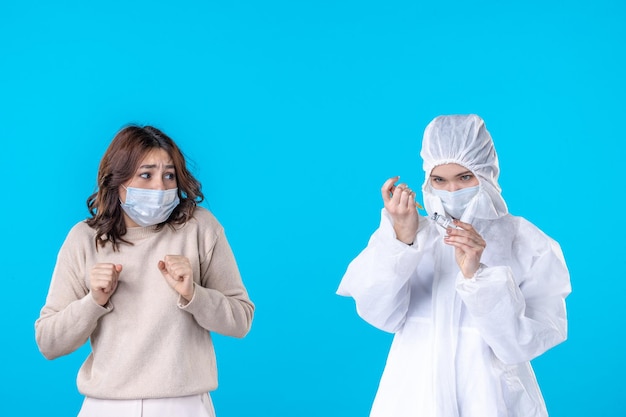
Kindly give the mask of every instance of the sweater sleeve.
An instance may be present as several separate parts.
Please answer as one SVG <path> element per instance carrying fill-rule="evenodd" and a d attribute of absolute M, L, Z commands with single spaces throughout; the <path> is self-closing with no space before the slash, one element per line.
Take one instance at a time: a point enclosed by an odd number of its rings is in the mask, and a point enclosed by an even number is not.
<path fill-rule="evenodd" d="M 112 310 L 112 304 L 107 304 L 106 308 L 97 304 L 93 299 L 85 283 L 82 268 L 70 258 L 79 256 L 77 249 L 72 249 L 71 240 L 72 234 L 71 232 L 60 250 L 53 274 L 46 302 L 35 325 L 35 335 L 37 344 L 42 354 L 50 360 L 70 353 L 82 346 L 88 339 L 96 327 L 98 319 Z"/>
<path fill-rule="evenodd" d="M 244 286 L 231 248 L 221 227 L 216 236 L 215 242 L 205 260 L 201 261 L 201 270 L 200 285 L 196 284 L 193 298 L 185 305 L 179 297 L 179 307 L 193 315 L 197 323 L 207 330 L 234 337 L 244 337 L 250 330 L 254 312 L 254 305 L 251 301 Z"/>
<path fill-rule="evenodd" d="M 420 221 L 420 226 L 415 243 L 410 246 L 397 240 L 389 214 L 383 208 L 379 227 L 372 235 L 366 248 L 350 263 L 337 291 L 337 295 L 350 296 L 355 300 L 357 312 L 366 322 L 384 331 L 393 333 L 401 328 L 405 320 L 410 300 L 410 279 L 416 268 L 420 258 L 420 247 L 423 241 L 420 237 L 420 231 L 424 222 Z"/>
<path fill-rule="evenodd" d="M 512 267 L 506 266 L 486 267 L 472 279 L 465 279 L 459 274 L 457 281 L 457 290 L 465 305 L 476 323 L 483 338 L 500 360 L 508 364 L 514 364 L 529 361 L 565 340 L 567 336 L 567 323 L 565 299 L 571 290 L 568 271 L 559 245 L 526 221 L 522 226 L 524 239 L 514 242 L 514 255 L 521 265 L 515 269 L 521 271 L 521 276 L 515 278 Z"/>

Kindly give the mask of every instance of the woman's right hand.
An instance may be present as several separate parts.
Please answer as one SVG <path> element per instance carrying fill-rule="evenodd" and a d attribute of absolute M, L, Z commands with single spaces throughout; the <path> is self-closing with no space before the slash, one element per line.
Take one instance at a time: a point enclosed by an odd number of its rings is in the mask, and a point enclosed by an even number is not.
<path fill-rule="evenodd" d="M 387 179 L 383 185 L 381 191 L 385 208 L 392 218 L 394 230 L 396 234 L 397 239 L 407 244 L 412 244 L 415 238 L 419 224 L 419 217 L 416 206 L 415 199 L 415 193 L 405 184 L 393 185 L 398 181 L 399 176 Z"/>
<path fill-rule="evenodd" d="M 109 263 L 98 263 L 91 268 L 90 275 L 90 280 L 91 294 L 97 304 L 104 306 L 108 301 L 117 288 L 120 273 L 122 270 L 122 265 Z"/>

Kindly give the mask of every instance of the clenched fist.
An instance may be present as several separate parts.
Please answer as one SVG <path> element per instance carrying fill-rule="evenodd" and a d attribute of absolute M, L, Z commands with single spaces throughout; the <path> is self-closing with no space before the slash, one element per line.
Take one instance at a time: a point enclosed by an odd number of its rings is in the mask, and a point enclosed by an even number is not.
<path fill-rule="evenodd" d="M 122 270 L 122 265 L 110 263 L 98 263 L 91 268 L 90 275 L 90 280 L 91 294 L 97 304 L 104 306 L 116 290 L 120 273 Z"/>
<path fill-rule="evenodd" d="M 170 286 L 184 298 L 188 301 L 192 299 L 194 292 L 193 272 L 190 261 L 187 257 L 180 255 L 166 255 L 163 260 L 158 262 L 158 267 L 164 277 Z"/>

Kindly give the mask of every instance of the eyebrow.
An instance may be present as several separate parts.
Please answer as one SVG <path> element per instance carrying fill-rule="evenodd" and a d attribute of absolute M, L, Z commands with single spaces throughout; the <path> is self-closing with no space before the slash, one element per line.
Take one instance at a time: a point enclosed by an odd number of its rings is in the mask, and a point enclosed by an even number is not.
<path fill-rule="evenodd" d="M 138 168 L 141 169 L 153 169 L 157 168 L 157 164 L 145 164 L 147 165 L 142 165 Z M 165 169 L 175 169 L 175 167 L 172 163 L 172 165 L 165 165 Z"/>
<path fill-rule="evenodd" d="M 456 177 L 460 177 L 466 175 L 474 175 L 472 171 L 468 170 L 455 175 L 454 174 L 455 179 Z M 429 176 L 432 178 L 445 178 L 440 175 L 436 175 L 432 174 Z"/>

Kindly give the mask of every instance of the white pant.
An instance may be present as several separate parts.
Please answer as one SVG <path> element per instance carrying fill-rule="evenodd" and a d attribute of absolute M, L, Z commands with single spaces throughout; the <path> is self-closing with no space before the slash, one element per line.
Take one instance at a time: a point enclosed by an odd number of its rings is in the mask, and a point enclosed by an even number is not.
<path fill-rule="evenodd" d="M 212 402 L 208 394 L 202 394 L 198 395 L 170 398 L 126 400 L 113 400 L 97 399 L 89 397 L 85 398 L 78 417 L 215 417 Z"/>

